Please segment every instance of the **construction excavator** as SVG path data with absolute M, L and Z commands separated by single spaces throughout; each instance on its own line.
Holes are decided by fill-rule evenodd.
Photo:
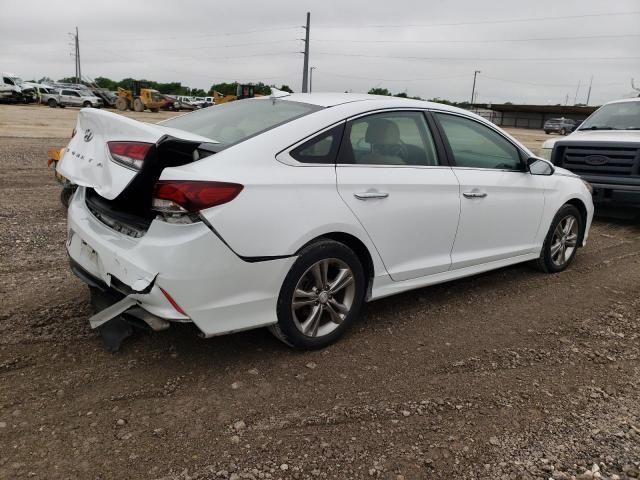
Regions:
M 168 99 L 156 90 L 142 87 L 140 82 L 134 82 L 131 90 L 118 87 L 117 96 L 115 103 L 115 107 L 120 111 L 133 110 L 137 112 L 141 112 L 147 109 L 153 112 L 157 112 L 168 105 Z
M 255 94 L 253 85 L 242 85 L 239 84 L 236 91 L 236 95 L 224 95 L 218 91 L 214 91 L 213 94 L 215 105 L 226 103 L 232 101 L 249 98 L 253 98 L 255 96 L 261 96 Z

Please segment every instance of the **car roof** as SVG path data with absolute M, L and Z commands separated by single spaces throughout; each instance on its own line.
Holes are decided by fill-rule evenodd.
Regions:
M 292 101 L 307 103 L 324 107 L 331 107 L 343 104 L 357 102 L 375 101 L 377 104 L 384 103 L 385 107 L 429 108 L 441 110 L 469 113 L 469 111 L 440 103 L 390 96 L 377 95 L 354 93 L 341 93 L 324 92 L 320 93 L 295 93 L 290 95 L 279 97 L 279 100 Z M 269 96 L 255 98 L 270 98 Z
M 636 102 L 640 102 L 640 97 L 630 97 L 632 98 L 628 98 L 616 100 L 609 102 L 608 102 L 604 105 L 619 103 Z

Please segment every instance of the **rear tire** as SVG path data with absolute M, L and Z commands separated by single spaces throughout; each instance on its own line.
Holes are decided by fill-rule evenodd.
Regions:
M 322 240 L 305 248 L 291 268 L 282 285 L 277 304 L 278 323 L 270 327 L 270 331 L 283 342 L 295 348 L 311 350 L 323 348 L 337 341 L 351 326 L 359 315 L 365 296 L 365 277 L 362 265 L 356 254 L 344 244 L 331 240 Z
M 574 206 L 566 203 L 557 213 L 552 222 L 544 242 L 540 256 L 537 262 L 537 267 L 542 271 L 548 273 L 557 273 L 566 269 L 573 261 L 577 252 L 582 235 L 584 226 L 582 217 L 578 209 Z
M 50 99 L 47 101 L 47 105 L 51 108 L 55 108 L 57 107 L 57 103 L 55 99 Z
M 143 112 L 145 108 L 145 107 L 141 99 L 140 98 L 136 98 L 133 102 L 133 107 L 134 111 L 139 112 Z
M 567 133 L 565 129 L 563 127 L 560 131 L 560 135 L 565 136 L 566 136 Z
M 64 207 L 68 209 L 71 198 L 74 192 L 73 188 L 68 188 L 66 187 L 62 189 L 60 196 L 60 200 Z
M 92 107 L 92 106 L 91 102 L 87 101 L 86 100 L 83 104 L 83 108 L 88 108 Z

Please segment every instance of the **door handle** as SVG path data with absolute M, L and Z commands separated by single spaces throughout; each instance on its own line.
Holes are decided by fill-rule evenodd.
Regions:
M 463 195 L 466 198 L 483 198 L 487 196 L 487 193 L 483 192 L 464 192 Z
M 378 199 L 382 199 L 386 198 L 390 195 L 389 194 L 385 192 L 367 191 L 368 192 L 354 193 L 355 198 L 361 200 Z

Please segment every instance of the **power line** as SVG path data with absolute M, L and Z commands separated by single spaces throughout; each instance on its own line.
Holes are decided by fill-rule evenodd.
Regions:
M 535 17 L 511 19 L 471 21 L 465 22 L 441 23 L 437 22 L 421 24 L 383 24 L 361 25 L 328 25 L 317 27 L 320 28 L 336 29 L 345 28 L 353 29 L 380 28 L 401 28 L 424 27 L 457 26 L 515 23 L 552 20 L 574 19 L 611 16 L 624 16 L 640 14 L 640 11 L 631 11 L 627 12 L 608 12 L 588 14 L 559 16 Z
M 364 44 L 373 43 L 408 44 L 416 43 L 427 44 L 431 43 L 436 44 L 460 43 L 462 44 L 515 42 L 546 41 L 589 39 L 619 38 L 630 37 L 640 37 L 640 34 L 619 34 L 617 35 L 604 35 L 582 36 L 549 37 L 541 38 L 507 39 L 489 39 L 451 40 L 362 40 L 340 39 L 315 39 L 315 41 L 322 42 L 351 43 L 360 43 Z
M 282 31 L 299 30 L 301 27 L 296 26 L 294 27 L 287 27 L 244 31 L 236 32 L 226 32 L 206 34 L 173 36 L 164 36 L 164 35 L 153 37 L 124 38 L 102 39 L 94 39 L 93 42 L 105 43 L 118 42 L 123 42 L 140 41 L 151 40 L 156 41 L 160 38 L 163 40 L 169 39 L 198 38 L 221 37 L 243 35 L 259 33 L 264 33 Z
M 612 57 L 501 57 L 432 57 L 410 56 L 384 55 L 356 54 L 337 52 L 328 52 L 320 51 L 316 54 L 324 55 L 350 57 L 375 58 L 406 60 L 446 61 L 539 61 L 543 62 L 550 61 L 581 61 L 590 62 L 596 60 L 633 60 L 640 59 L 640 56 Z
M 231 48 L 249 46 L 255 46 L 271 44 L 290 43 L 299 41 L 293 38 L 291 39 L 283 40 L 265 41 L 236 44 L 209 45 L 205 46 L 193 47 L 171 48 L 167 49 L 163 48 L 135 49 L 127 49 L 127 51 L 132 53 L 147 52 L 178 52 L 198 50 Z M 91 41 L 86 43 L 92 43 Z
M 376 81 L 395 82 L 405 82 L 426 81 L 446 79 L 451 79 L 458 78 L 467 77 L 467 75 L 451 75 L 435 77 L 416 78 L 410 79 L 402 79 L 378 78 L 361 76 L 357 76 L 344 74 L 340 74 L 329 72 L 323 71 L 323 75 L 339 77 L 352 79 L 356 79 Z
M 563 87 L 573 87 L 576 83 L 568 83 L 564 84 L 558 83 L 542 83 L 534 82 L 519 80 L 513 80 L 483 75 L 483 78 L 498 81 L 517 84 L 521 84 L 533 86 Z M 597 83 L 598 86 L 605 86 L 620 85 L 622 82 L 610 82 L 606 83 Z

